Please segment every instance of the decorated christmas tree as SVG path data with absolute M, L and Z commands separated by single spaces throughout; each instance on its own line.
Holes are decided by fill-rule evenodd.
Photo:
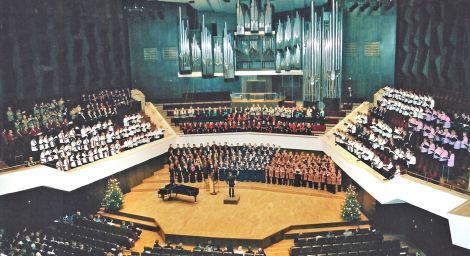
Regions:
M 112 178 L 108 180 L 107 189 L 101 205 L 105 208 L 106 211 L 110 212 L 114 212 L 120 210 L 123 204 L 123 195 L 121 190 L 119 186 L 119 182 L 116 178 Z
M 356 221 L 360 219 L 361 212 L 360 211 L 360 205 L 357 199 L 357 195 L 354 186 L 350 185 L 347 189 L 346 193 L 346 197 L 342 206 L 341 214 L 343 219 L 347 221 Z

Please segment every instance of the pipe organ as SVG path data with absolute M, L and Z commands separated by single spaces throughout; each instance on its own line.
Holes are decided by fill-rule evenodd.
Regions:
M 302 58 L 304 62 L 303 69 L 303 86 L 304 100 L 322 102 L 324 98 L 339 98 L 341 94 L 341 84 L 342 78 L 341 73 L 342 67 L 343 19 L 342 0 L 331 0 L 331 6 L 322 6 L 316 9 L 314 0 L 311 0 L 310 22 L 306 23 L 306 31 L 303 46 L 305 53 Z
M 339 98 L 341 93 L 341 81 L 343 26 L 343 0 L 332 0 L 319 6 L 315 6 L 315 0 L 310 1 L 310 16 L 302 17 L 297 10 L 293 16 L 283 16 L 273 25 L 272 21 L 274 17 L 273 8 L 269 0 L 263 5 L 264 0 L 254 0 L 244 1 L 238 0 L 236 4 L 236 26 L 231 33 L 225 22 L 223 35 L 218 37 L 212 36 L 205 23 L 205 17 L 203 16 L 200 34 L 195 33 L 189 36 L 188 21 L 182 17 L 180 8 L 179 15 L 179 74 L 188 74 L 195 71 L 202 71 L 202 77 L 222 76 L 226 79 L 234 79 L 236 71 L 272 70 L 273 74 L 280 73 L 287 74 L 294 71 L 303 76 L 303 100 L 322 102 L 324 98 Z

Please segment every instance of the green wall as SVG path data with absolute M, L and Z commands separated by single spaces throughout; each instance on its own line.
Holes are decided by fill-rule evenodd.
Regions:
M 358 7 L 352 12 L 345 11 L 343 33 L 343 81 L 346 81 L 350 76 L 354 96 L 359 98 L 372 99 L 374 92 L 385 85 L 394 85 L 395 48 L 396 32 L 396 5 L 387 11 L 383 7 L 376 11 L 372 11 L 372 8 L 368 8 L 364 12 L 360 12 Z M 371 42 L 379 42 L 379 56 L 366 56 L 365 50 L 369 47 Z M 346 7 L 350 6 L 351 2 L 347 0 Z M 345 82 L 343 86 L 347 86 Z M 347 91 L 343 89 L 343 92 Z
M 164 59 L 162 54 L 163 48 L 172 47 L 177 47 L 178 29 L 178 10 L 179 4 L 165 3 L 154 3 L 150 2 L 146 4 L 143 12 L 132 12 L 128 15 L 130 58 L 131 73 L 133 82 L 135 86 L 144 92 L 148 100 L 155 101 L 181 98 L 183 93 L 192 92 L 210 92 L 225 91 L 240 92 L 241 88 L 239 81 L 228 82 L 224 82 L 223 78 L 212 78 L 208 79 L 196 78 L 178 78 L 178 63 L 176 59 L 172 60 Z M 229 27 L 235 27 L 231 24 L 235 21 L 235 15 L 227 14 L 205 13 L 206 24 L 213 23 L 217 23 L 217 29 L 218 35 L 222 35 L 224 21 L 227 21 Z M 144 60 L 144 52 L 143 48 L 157 48 L 157 57 L 155 61 L 148 61 Z M 202 13 L 197 13 L 198 17 L 192 20 L 202 21 Z M 187 5 L 181 5 L 183 10 L 183 16 L 186 16 L 186 11 Z

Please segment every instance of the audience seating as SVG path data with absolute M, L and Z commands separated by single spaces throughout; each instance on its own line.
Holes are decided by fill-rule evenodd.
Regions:
M 117 226 L 109 223 L 104 219 L 97 217 L 87 219 L 82 217 L 78 213 L 69 217 L 67 216 L 56 221 L 51 225 L 46 227 L 45 231 L 30 231 L 26 229 L 14 236 L 8 236 L 0 231 L 0 254 L 15 255 L 14 252 L 22 252 L 17 255 L 36 255 L 37 252 L 44 256 L 49 254 L 71 256 L 75 255 L 82 256 L 87 256 L 118 255 L 125 248 L 130 249 L 139 237 L 141 231 L 131 223 L 125 225 Z
M 355 234 L 347 236 L 342 234 L 329 233 L 327 237 L 317 234 L 300 234 L 294 241 L 294 245 L 290 250 L 290 256 L 323 255 L 407 255 L 407 248 L 405 247 L 401 248 L 399 240 L 383 240 L 383 236 L 379 233 L 362 229 L 364 230 L 357 230 Z
M 214 251 L 194 250 L 192 251 L 184 249 L 180 249 L 155 247 L 144 247 L 143 252 L 131 252 L 131 256 L 267 256 L 264 252 L 259 253 L 258 251 L 252 252 L 237 253 L 230 251 Z

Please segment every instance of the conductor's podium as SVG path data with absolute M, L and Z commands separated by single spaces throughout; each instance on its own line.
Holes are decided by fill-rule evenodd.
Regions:
M 238 204 L 239 200 L 240 200 L 240 196 L 238 195 L 233 196 L 235 197 L 231 197 L 227 196 L 228 197 L 224 198 L 224 204 L 234 204 L 234 205 Z

